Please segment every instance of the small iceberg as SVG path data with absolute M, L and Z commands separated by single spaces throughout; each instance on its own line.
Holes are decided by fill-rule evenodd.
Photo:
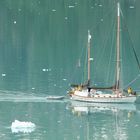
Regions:
M 102 7 L 102 4 L 97 5 L 100 7 Z
M 63 81 L 67 81 L 67 79 L 63 78 Z
M 53 12 L 56 12 L 56 9 L 52 9 Z
M 2 77 L 5 77 L 7 75 L 4 73 L 2 73 Z
M 48 69 L 44 69 L 46 68 L 42 69 L 43 72 L 48 71 Z
M 93 58 L 89 58 L 89 61 L 93 61 L 94 59 Z
M 13 122 L 12 121 L 11 129 L 12 133 L 20 133 L 18 132 L 26 133 L 30 133 L 34 131 L 36 126 L 35 125 L 34 123 L 30 122 L 26 122 L 22 121 L 24 122 L 16 120 Z
M 18 21 L 14 21 L 14 24 L 18 23 L 16 22 Z
M 70 8 L 74 8 L 76 6 L 72 5 L 67 6 Z
M 50 68 L 48 69 L 43 68 L 42 71 L 44 72 L 48 71 L 47 72 L 52 70 Z

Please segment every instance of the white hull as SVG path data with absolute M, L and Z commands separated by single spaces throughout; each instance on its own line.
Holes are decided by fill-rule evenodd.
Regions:
M 50 96 L 52 95 L 48 96 L 45 98 L 48 100 L 60 100 L 64 99 L 64 96 Z
M 85 92 L 80 92 L 81 91 L 77 92 L 73 94 L 72 94 L 70 99 L 78 101 L 86 102 L 101 103 L 134 103 L 136 100 L 136 96 L 134 95 L 125 96 L 112 94 L 113 95 L 109 94 L 96 94 L 96 92 L 94 96 L 94 93 L 92 96 L 88 96 L 88 94 L 85 94 L 87 92 L 83 91 Z M 82 93 L 84 93 L 84 95 L 86 96 L 82 96 L 81 97 Z

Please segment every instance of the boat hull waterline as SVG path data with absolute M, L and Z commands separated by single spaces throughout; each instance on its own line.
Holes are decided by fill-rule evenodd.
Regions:
M 136 100 L 136 96 L 132 95 L 128 96 L 114 97 L 116 96 L 112 97 L 114 96 L 107 97 L 109 96 L 105 97 L 106 96 L 102 97 L 97 96 L 95 97 L 87 97 L 75 95 L 73 94 L 70 99 L 78 101 L 87 102 L 102 103 L 134 103 Z

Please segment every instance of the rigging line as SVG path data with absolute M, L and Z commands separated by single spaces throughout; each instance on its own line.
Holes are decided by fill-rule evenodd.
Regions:
M 122 16 L 124 20 L 124 28 L 125 26 L 127 33 L 128 31 L 128 35 L 132 45 L 131 46 L 136 60 L 139 70 L 140 70 L 140 63 L 135 49 L 133 43 L 132 39 L 130 38 L 130 34 L 126 23 L 125 20 L 124 16 L 123 15 L 121 11 Z
M 134 51 L 135 58 L 137 62 L 137 64 L 139 68 L 140 71 L 140 63 L 137 55 L 135 49 L 133 45 L 132 44 L 133 53 Z
M 84 77 L 87 77 L 87 71 L 86 73 L 87 69 L 86 70 L 87 66 L 87 48 L 86 50 L 85 58 L 84 61 L 85 59 L 84 65 L 84 69 L 83 74 L 82 81 L 86 81 L 86 78 Z
M 113 33 L 112 37 L 113 35 L 111 43 L 112 48 L 111 46 L 111 48 L 109 60 L 108 66 L 110 69 L 108 70 L 107 77 L 107 81 L 109 81 L 111 70 L 111 63 L 112 59 L 113 51 L 114 44 L 113 44 L 115 36 L 114 38 L 115 34 L 114 33 L 114 29 L 117 29 L 115 28 L 116 24 L 115 25 L 116 21 L 117 20 L 113 20 L 114 22 L 112 24 Z M 115 77 L 114 80 L 115 82 Z
M 106 37 L 105 35 L 103 42 L 102 40 L 103 44 L 101 49 L 103 50 L 101 51 L 100 51 L 98 55 L 96 56 L 99 56 L 100 60 L 99 58 L 98 61 L 97 65 L 100 65 L 101 60 L 103 59 L 103 55 L 106 49 L 107 44 L 106 46 L 107 43 L 105 43 L 109 40 L 110 34 L 111 31 L 108 31 Z M 98 66 L 95 68 L 98 69 Z M 114 21 L 114 20 L 113 19 L 113 21 Z M 112 25 L 113 25 L 113 24 L 112 23 Z
M 103 45 L 104 43 L 103 47 L 102 52 L 103 53 L 99 52 L 101 54 L 96 56 L 101 56 L 98 62 L 99 62 L 97 65 L 101 64 L 100 63 L 100 62 L 102 59 L 103 55 L 102 55 L 105 51 L 105 45 L 106 43 L 105 42 L 109 39 L 109 35 L 107 35 L 104 39 L 103 43 L 104 41 Z M 109 9 L 109 11 L 104 17 L 104 19 L 110 15 L 110 13 L 111 15 L 113 11 L 114 13 L 114 7 L 115 7 L 114 5 L 110 11 Z M 95 30 L 99 25 L 100 24 L 103 22 L 99 22 L 95 27 L 90 29 L 91 30 Z M 97 69 L 98 66 L 95 68 Z M 113 19 L 113 21 L 114 21 L 114 20 Z
M 133 80 L 126 85 L 124 89 L 125 89 L 132 84 L 137 80 L 140 78 L 140 74 L 138 74 Z
M 84 78 L 88 76 L 86 74 L 86 70 L 87 56 L 87 43 L 84 44 L 86 45 L 83 45 L 82 53 L 81 54 L 80 58 L 81 60 L 82 56 L 84 56 L 83 59 L 84 60 L 83 67 L 84 70 L 82 72 L 81 84 L 83 81 L 87 81 L 85 79 L 87 78 Z M 86 39 L 85 38 L 86 41 L 85 42 L 87 42 L 87 37 L 85 37 Z M 84 52 L 84 50 L 85 50 L 85 51 Z
M 83 46 L 80 57 L 79 57 L 80 59 L 83 55 L 84 51 L 85 48 L 86 50 L 86 45 L 87 47 L 86 43 L 85 44 L 84 46 L 83 44 Z M 85 43 L 86 41 L 87 43 L 87 37 L 85 37 L 86 38 L 85 41 L 86 39 Z
M 128 33 L 129 40 L 131 41 L 131 45 L 136 61 L 139 69 L 140 71 L 140 63 L 135 49 L 133 43 L 132 39 L 131 39 L 129 31 L 126 23 L 125 20 L 124 16 L 121 9 L 120 8 L 121 12 L 120 10 L 123 20 L 124 20 L 123 24 L 124 22 L 123 27 L 124 25 L 124 30 L 125 28 Z M 124 87 L 123 89 L 125 90 L 126 88 L 132 84 L 138 79 L 140 78 L 140 74 L 139 74 L 135 77 L 137 78 L 135 78 L 125 86 Z
M 112 30 L 111 30 L 115 26 L 115 22 L 116 20 L 114 20 L 115 16 L 112 21 L 112 23 L 111 23 L 111 29 L 106 33 L 106 36 L 104 37 L 103 43 L 102 43 L 103 44 L 101 49 L 102 51 L 99 52 L 99 54 L 97 56 L 99 56 L 98 63 L 96 64 L 96 71 L 98 71 L 98 67 L 99 67 L 99 65 L 101 65 L 102 61 L 104 59 L 104 55 L 106 51 L 108 50 L 108 45 L 107 44 L 108 41 L 110 40 L 111 34 L 112 33 Z M 108 77 L 108 74 L 106 76 Z M 114 36 L 114 33 L 113 33 Z M 109 65 L 109 63 L 108 64 Z M 108 73 L 110 73 L 108 72 Z
M 84 44 L 83 46 L 80 52 L 81 52 L 79 55 L 78 60 L 77 62 L 76 60 L 76 67 L 75 65 L 73 73 L 71 77 L 71 80 L 72 82 L 76 74 L 76 70 L 80 67 L 77 67 L 77 65 L 78 61 L 80 61 L 82 57 L 84 53 L 85 48 L 86 48 Z M 80 63 L 81 63 L 82 62 L 80 62 Z
M 110 11 L 104 16 L 104 19 L 114 12 L 115 4 Z M 97 29 L 97 27 L 101 24 L 103 23 L 101 21 L 97 23 L 97 25 L 90 28 L 91 29 L 89 30 L 94 32 L 95 29 Z

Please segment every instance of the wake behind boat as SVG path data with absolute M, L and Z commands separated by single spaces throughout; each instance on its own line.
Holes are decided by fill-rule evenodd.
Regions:
M 137 98 L 136 93 L 131 90 L 133 89 L 129 89 L 128 91 L 121 88 L 121 81 L 122 83 L 120 76 L 121 70 L 122 68 L 120 62 L 121 61 L 120 54 L 120 5 L 118 2 L 117 7 L 117 34 L 116 38 L 117 42 L 116 47 L 116 71 L 115 78 L 116 76 L 115 85 L 111 87 L 93 87 L 91 86 L 90 71 L 90 45 L 91 35 L 89 30 L 88 33 L 88 43 L 87 48 L 88 56 L 87 60 L 88 66 L 87 64 L 88 72 L 87 76 L 88 75 L 86 84 L 82 84 L 72 85 L 72 87 L 69 93 L 70 99 L 80 101 L 86 102 L 105 103 L 133 103 L 135 102 Z M 99 90 L 102 93 L 100 94 L 99 95 Z M 105 93 L 109 91 L 111 93 Z

